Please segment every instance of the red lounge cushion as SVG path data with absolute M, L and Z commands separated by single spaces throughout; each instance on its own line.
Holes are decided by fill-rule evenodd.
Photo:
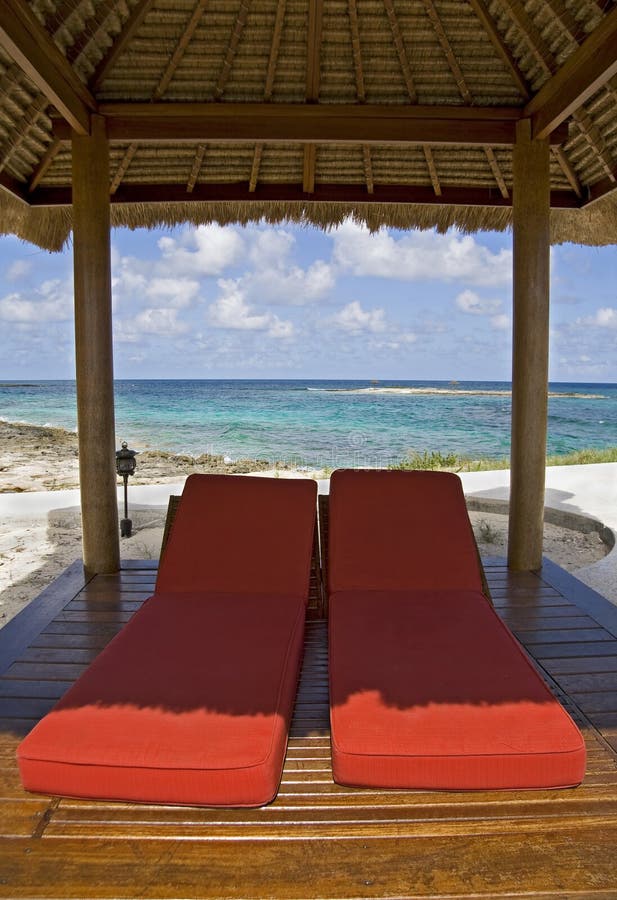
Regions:
M 181 595 L 159 594 L 148 601 L 56 706 L 22 742 L 17 753 L 23 784 L 29 790 L 70 796 L 200 805 L 261 805 L 273 799 L 280 780 L 303 643 L 305 596 L 185 594 Z
M 187 480 L 158 575 L 157 591 L 211 591 L 308 595 L 317 487 L 314 481 L 303 479 L 276 479 L 261 477 L 214 475 L 192 475 Z
M 549 691 L 523 651 L 482 594 L 461 591 L 353 592 L 335 594 L 330 601 L 330 656 L 332 755 L 335 781 L 348 785 L 427 789 L 502 789 L 562 787 L 581 783 L 585 767 L 585 746 L 580 732 Z
M 389 590 L 455 588 L 482 591 L 482 582 L 477 553 L 459 476 L 448 473 L 415 471 L 337 470 L 332 474 L 330 487 L 329 562 L 329 587 L 332 592 L 351 590 Z M 442 537 L 447 543 L 447 562 L 444 557 Z

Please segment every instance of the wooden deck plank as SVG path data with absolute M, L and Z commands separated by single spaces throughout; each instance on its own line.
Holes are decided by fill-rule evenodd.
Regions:
M 604 891 L 607 897 L 615 888 L 614 850 L 617 845 L 617 824 L 599 828 L 596 821 L 574 827 L 570 823 L 518 833 L 504 826 L 501 834 L 395 837 L 375 841 L 369 853 L 365 838 L 261 840 L 250 837 L 241 841 L 211 841 L 206 848 L 200 839 L 92 839 L 33 840 L 13 839 L 3 847 L 3 871 L 0 880 L 0 897 L 47 897 L 61 883 L 66 898 L 169 898 L 181 896 L 230 898 L 234 897 L 269 898 L 280 895 L 289 898 L 395 897 L 436 898 L 440 897 L 517 896 L 539 893 L 554 897 Z M 27 857 L 28 878 L 24 882 L 24 861 Z
M 21 787 L 14 755 L 19 740 L 151 593 L 157 571 L 150 563 L 143 571 L 135 561 L 127 572 L 93 582 L 77 594 L 65 589 L 64 604 L 57 600 L 53 614 L 39 612 L 36 630 L 29 626 L 27 643 L 17 641 L 4 655 L 0 691 L 0 897 L 259 897 L 304 898 L 415 897 L 554 898 L 617 897 L 617 641 L 610 613 L 594 616 L 597 598 L 577 606 L 578 584 L 559 575 L 559 586 L 544 581 L 541 573 L 512 574 L 499 563 L 488 567 L 487 576 L 497 610 L 518 635 L 548 681 L 582 727 L 588 751 L 587 773 L 582 787 L 562 791 L 436 792 L 353 789 L 333 783 L 330 762 L 326 623 L 307 622 L 305 657 L 279 795 L 271 805 L 258 810 L 220 810 L 58 799 L 26 794 Z

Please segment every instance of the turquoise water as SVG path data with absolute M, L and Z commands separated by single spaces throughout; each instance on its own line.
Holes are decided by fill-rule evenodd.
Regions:
M 509 384 L 480 382 L 406 382 L 263 380 L 127 380 L 116 382 L 116 426 L 118 445 L 124 439 L 135 449 L 156 448 L 192 454 L 219 453 L 233 459 L 248 457 L 313 466 L 382 465 L 402 459 L 409 450 L 450 452 L 473 457 L 503 457 L 509 453 L 510 409 Z M 549 402 L 548 453 L 564 453 L 578 449 L 617 446 L 617 384 L 552 384 Z M 76 429 L 75 384 L 71 381 L 45 381 L 24 383 L 6 382 L 0 383 L 0 419 Z M 380 393 L 388 387 L 412 389 L 414 393 Z

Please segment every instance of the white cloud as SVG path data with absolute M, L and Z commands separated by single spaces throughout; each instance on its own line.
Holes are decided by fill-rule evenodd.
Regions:
M 501 300 L 481 298 L 478 294 L 470 290 L 465 290 L 456 297 L 456 303 L 458 307 L 462 312 L 475 315 L 496 315 L 502 304 Z
M 189 306 L 194 298 L 198 295 L 200 286 L 198 281 L 185 278 L 168 278 L 154 277 L 147 283 L 145 292 L 148 299 L 153 302 L 160 301 L 163 307 L 184 308 Z
M 222 274 L 224 270 L 242 259 L 245 252 L 245 244 L 238 231 L 231 227 L 221 227 L 217 223 L 184 229 L 178 239 L 166 236 L 159 239 L 158 246 L 162 254 L 162 262 L 168 274 L 215 276 Z
M 255 312 L 253 307 L 246 301 L 244 292 L 238 281 L 221 279 L 218 283 L 221 293 L 215 302 L 209 306 L 207 313 L 207 319 L 212 326 L 217 328 L 246 331 L 262 331 L 275 338 L 287 338 L 293 336 L 294 330 L 292 322 L 280 320 L 276 315 L 269 312 L 260 314 Z
M 494 316 L 490 318 L 491 327 L 496 330 L 501 330 L 506 331 L 510 330 L 511 326 L 511 319 L 508 315 L 504 314 L 499 314 Z
M 617 309 L 609 307 L 605 307 L 599 309 L 596 313 L 594 323 L 601 327 L 617 328 Z
M 283 229 L 270 228 L 266 229 L 257 229 L 253 228 L 248 231 L 250 242 L 249 258 L 254 265 L 259 268 L 279 268 L 289 256 L 296 242 L 294 236 Z
M 169 336 L 182 334 L 188 332 L 188 325 L 178 320 L 178 312 L 177 308 L 149 308 L 139 313 L 134 320 L 134 325 L 136 330 L 143 333 L 164 336 Z
M 14 282 L 19 280 L 31 272 L 33 265 L 30 260 L 22 260 L 18 259 L 9 265 L 6 274 L 7 280 Z
M 9 322 L 37 325 L 46 322 L 55 322 L 70 321 L 73 317 L 73 289 L 70 283 L 57 280 L 43 282 L 33 293 L 36 299 L 28 299 L 18 292 L 10 293 L 0 300 L 0 319 Z
M 305 270 L 297 266 L 261 269 L 246 272 L 241 279 L 242 288 L 251 299 L 259 300 L 266 299 L 270 303 L 299 306 L 314 302 L 326 296 L 335 284 L 334 273 L 331 266 L 321 260 L 317 260 Z
M 365 332 L 379 333 L 386 330 L 385 314 L 383 308 L 375 308 L 371 310 L 364 310 L 358 301 L 352 301 L 331 317 L 331 323 L 344 331 L 354 334 Z
M 503 249 L 495 254 L 469 236 L 462 236 L 454 232 L 439 234 L 432 231 L 414 231 L 395 237 L 385 227 L 372 234 L 367 227 L 348 220 L 333 231 L 334 248 L 333 257 L 339 267 L 358 276 L 373 276 L 392 279 L 417 281 L 424 280 L 459 281 L 479 286 L 489 286 L 507 284 L 511 281 L 512 251 Z

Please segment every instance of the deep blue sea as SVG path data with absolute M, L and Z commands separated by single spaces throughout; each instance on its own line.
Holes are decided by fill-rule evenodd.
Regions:
M 474 457 L 503 457 L 509 453 L 510 406 L 509 384 L 498 382 L 470 382 L 267 380 L 121 380 L 116 382 L 116 427 L 118 447 L 123 439 L 134 449 L 156 448 L 191 454 L 218 453 L 235 460 L 246 457 L 289 462 L 307 466 L 382 465 L 404 458 L 409 451 L 437 451 Z M 559 383 L 550 385 L 548 453 L 564 453 L 578 449 L 617 446 L 617 384 L 571 384 Z M 75 386 L 73 381 L 0 382 L 0 419 L 76 429 Z M 388 387 L 407 390 L 387 393 Z

